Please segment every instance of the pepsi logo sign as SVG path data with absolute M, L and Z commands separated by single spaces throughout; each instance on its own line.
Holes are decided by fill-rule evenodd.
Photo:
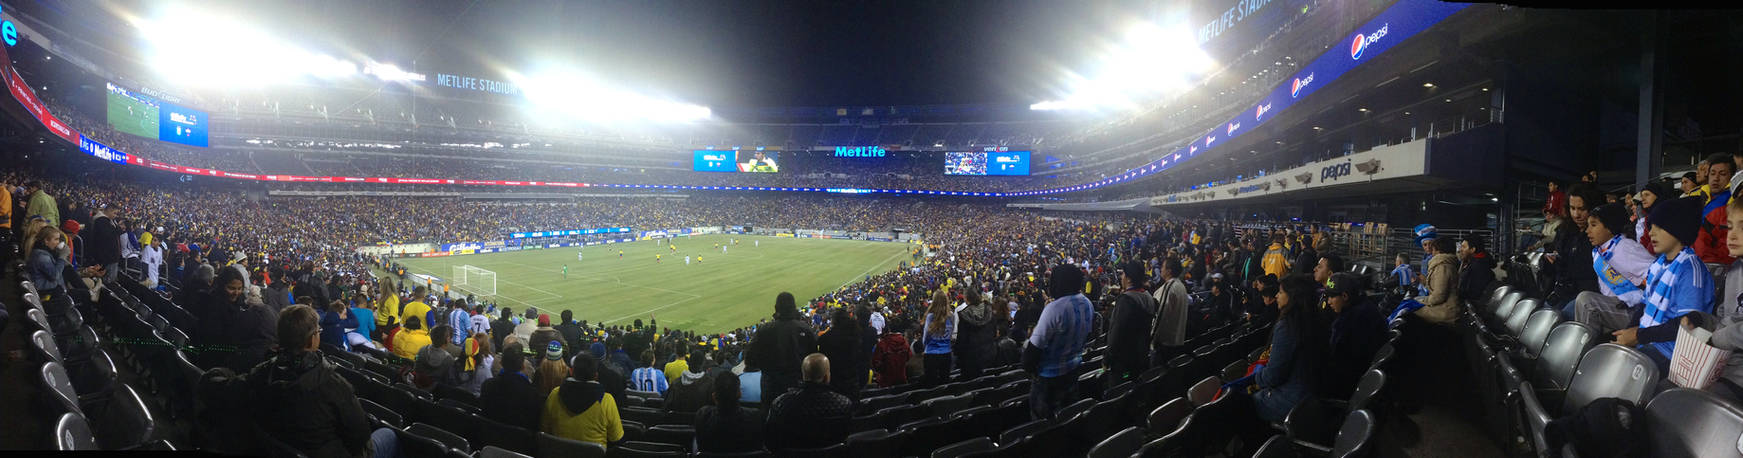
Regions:
M 1294 78 L 1291 87 L 1291 94 L 1292 98 L 1297 97 L 1302 89 L 1306 87 L 1313 82 L 1314 74 L 1311 73 L 1304 78 Z
M 1350 51 L 1350 57 L 1354 60 L 1360 59 L 1366 48 L 1375 43 L 1386 35 L 1389 29 L 1389 23 L 1382 26 L 1379 30 L 1367 35 L 1357 34 L 1352 41 Z
M 1230 135 L 1241 127 L 1241 123 L 1235 122 L 1237 123 L 1232 123 L 1228 124 L 1225 134 Z
M 1205 141 L 1205 145 L 1207 148 L 1216 140 L 1216 136 L 1208 136 Z
M 1269 111 L 1271 107 L 1271 103 L 1267 103 L 1258 106 L 1255 113 L 1255 121 L 1257 121 L 1265 114 Z

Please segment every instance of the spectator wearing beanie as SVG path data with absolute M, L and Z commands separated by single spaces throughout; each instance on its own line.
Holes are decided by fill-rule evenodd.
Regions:
M 1030 334 L 1023 352 L 1023 368 L 1033 376 L 1029 403 L 1032 417 L 1036 419 L 1053 418 L 1054 413 L 1068 400 L 1075 398 L 1076 379 L 1072 372 L 1082 364 L 1083 353 L 1094 317 L 1094 307 L 1081 291 L 1085 275 L 1077 267 L 1067 264 L 1053 266 L 1048 276 L 1047 295 L 1055 299 L 1044 306 L 1039 319 Z
M 1570 318 L 1607 333 L 1629 327 L 1631 314 L 1643 301 L 1645 292 L 1636 286 L 1645 283 L 1648 269 L 1656 259 L 1639 245 L 1628 231 L 1632 230 L 1626 219 L 1626 210 L 1617 204 L 1607 204 L 1594 209 L 1585 233 L 1593 245 L 1594 270 L 1599 281 L 1599 291 L 1583 291 L 1575 297 Z
M 1698 233 L 1702 201 L 1694 198 L 1683 198 L 1657 204 L 1649 217 L 1654 245 L 1662 253 L 1648 270 L 1643 305 L 1632 323 L 1638 326 L 1612 332 L 1617 343 L 1626 346 L 1638 346 L 1660 366 L 1661 371 L 1668 371 L 1669 359 L 1673 351 L 1679 317 L 1692 311 L 1711 312 L 1715 289 L 1710 274 L 1688 244 L 1693 242 Z
M 551 341 L 545 348 L 543 354 L 544 358 L 540 363 L 534 374 L 534 382 L 538 389 L 537 393 L 542 397 L 547 395 L 558 386 L 560 386 L 571 370 L 563 359 L 563 345 L 557 341 Z
M 757 327 L 755 336 L 750 343 L 750 347 L 746 352 L 746 364 L 762 368 L 761 390 L 765 404 L 789 390 L 800 386 L 801 361 L 808 355 L 817 351 L 817 338 L 814 330 L 798 311 L 795 300 L 791 293 L 783 292 L 777 296 L 773 320 Z
M 561 334 L 552 326 L 551 317 L 547 314 L 540 314 L 537 319 L 537 326 L 530 336 L 530 340 L 531 348 L 546 348 L 550 342 L 561 342 L 562 346 L 566 348 L 572 343 L 563 339 Z
M 1333 275 L 1324 283 L 1325 302 L 1335 315 L 1331 325 L 1330 343 L 1327 363 L 1321 379 L 1320 395 L 1327 398 L 1349 398 L 1379 348 L 1385 342 L 1387 329 L 1381 313 L 1372 301 L 1365 300 L 1362 277 L 1351 273 L 1341 272 Z
M 1157 301 L 1146 290 L 1147 275 L 1143 264 L 1138 261 L 1128 261 L 1121 268 L 1121 279 L 1122 293 L 1117 297 L 1109 321 L 1109 332 L 1106 356 L 1104 360 L 1107 379 L 1103 386 L 1111 387 L 1125 381 L 1132 380 L 1149 368 L 1149 339 L 1151 326 L 1158 309 Z

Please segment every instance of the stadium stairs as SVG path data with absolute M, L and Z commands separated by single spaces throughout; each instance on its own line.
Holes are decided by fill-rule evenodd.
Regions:
M 727 455 L 694 453 L 693 413 L 666 411 L 658 393 L 629 391 L 622 403 L 625 441 L 609 449 L 498 423 L 480 416 L 477 398 L 461 391 L 424 392 L 405 383 L 406 362 L 323 348 L 338 372 L 354 386 L 373 425 L 395 430 L 405 457 L 609 456 L 614 457 L 753 456 L 905 457 L 1058 456 L 1123 457 L 1188 456 L 1390 456 L 1407 453 L 1409 438 L 1407 418 L 1420 402 L 1400 388 L 1427 386 L 1408 365 L 1425 341 L 1411 337 L 1430 326 L 1402 318 L 1389 324 L 1389 338 L 1349 398 L 1306 400 L 1278 424 L 1258 424 L 1239 396 L 1218 396 L 1222 381 L 1242 376 L 1267 345 L 1270 325 L 1224 324 L 1190 338 L 1185 353 L 1131 381 L 1103 388 L 1099 366 L 1106 348 L 1097 337 L 1078 372 L 1080 396 L 1050 419 L 1028 420 L 1028 375 L 1011 366 L 996 368 L 975 379 L 925 389 L 914 384 L 865 390 L 847 423 L 852 433 L 840 444 L 818 449 L 765 451 Z M 30 388 L 0 395 L 19 421 L 0 436 L 10 448 L 74 450 L 198 450 L 209 440 L 193 427 L 195 388 L 203 372 L 189 361 L 186 330 L 192 315 L 166 297 L 127 278 L 108 284 L 93 301 L 87 289 L 43 300 L 14 263 L 0 288 L 0 299 L 14 317 L 0 337 L 27 336 L 24 363 L 5 367 L 5 377 L 28 379 Z M 1565 451 L 1547 449 L 1544 429 L 1548 421 L 1601 398 L 1622 398 L 1645 406 L 1653 456 L 1704 456 L 1730 453 L 1743 431 L 1743 408 L 1708 393 L 1671 386 L 1646 356 L 1630 348 L 1604 343 L 1590 327 L 1561 320 L 1558 314 L 1510 283 L 1470 302 L 1454 330 L 1468 357 L 1462 362 L 1481 397 L 1487 425 L 1507 456 L 1552 456 Z M 260 455 L 299 456 L 294 450 L 267 439 Z M 1374 269 L 1357 265 L 1351 270 L 1372 277 Z

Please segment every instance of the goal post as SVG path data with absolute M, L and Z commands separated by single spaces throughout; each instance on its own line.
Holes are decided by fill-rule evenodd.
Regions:
M 450 285 L 456 289 L 466 291 L 479 296 L 494 296 L 496 292 L 496 272 L 470 265 L 458 265 L 452 267 L 451 272 Z

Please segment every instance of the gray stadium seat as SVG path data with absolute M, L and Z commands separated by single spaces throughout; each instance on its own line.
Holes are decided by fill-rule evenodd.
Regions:
M 1336 457 L 1365 456 L 1373 447 L 1376 422 L 1371 413 L 1365 410 L 1357 410 L 1350 413 L 1337 433 L 1330 455 Z
M 991 439 L 984 437 L 976 437 L 951 444 L 938 449 L 932 452 L 930 458 L 954 458 L 977 452 L 992 450 L 995 446 Z
M 1649 357 L 1635 350 L 1612 343 L 1605 343 L 1588 350 L 1581 360 L 1568 388 L 1560 412 L 1567 413 L 1580 408 L 1594 400 L 1602 398 L 1618 398 L 1627 400 L 1639 405 L 1647 404 L 1655 390 L 1660 378 L 1657 366 Z
M 1543 389 L 1566 389 L 1581 358 L 1587 350 L 1599 344 L 1596 331 L 1588 326 L 1575 322 L 1564 322 L 1552 329 L 1533 371 L 1533 381 Z
M 1507 333 L 1514 336 L 1520 335 L 1528 321 L 1530 316 L 1542 306 L 1541 301 L 1536 298 L 1523 300 L 1516 304 L 1513 310 L 1503 323 Z
M 97 450 L 101 449 L 98 445 L 85 418 L 77 413 L 69 412 L 61 415 L 55 425 L 54 430 L 56 451 L 74 451 Z
M 1098 443 L 1088 453 L 1088 458 L 1121 458 L 1128 457 L 1144 445 L 1144 429 L 1137 427 L 1129 427 Z
M 474 458 L 531 458 L 530 456 L 515 452 L 492 446 L 486 446 L 473 455 Z
M 157 423 L 148 405 L 135 389 L 125 384 L 120 384 L 113 397 L 107 402 L 101 415 L 96 420 L 96 430 L 98 442 L 106 450 L 118 450 L 137 446 L 147 443 L 155 435 Z
M 1738 439 L 1743 436 L 1743 408 L 1712 393 L 1706 391 L 1678 388 L 1659 393 L 1646 407 L 1648 433 L 1650 437 L 1650 456 L 1660 457 L 1685 456 L 1689 457 L 1738 456 Z
M 1561 320 L 1560 313 L 1554 310 L 1544 309 L 1533 312 L 1530 316 L 1524 328 L 1519 334 L 1519 343 L 1522 356 L 1535 359 L 1540 352 L 1550 332 Z
M 1525 300 L 1525 293 L 1517 292 L 1512 292 L 1502 298 L 1496 306 L 1483 319 L 1490 324 L 1497 324 L 1502 322 L 1511 315 L 1520 302 Z

